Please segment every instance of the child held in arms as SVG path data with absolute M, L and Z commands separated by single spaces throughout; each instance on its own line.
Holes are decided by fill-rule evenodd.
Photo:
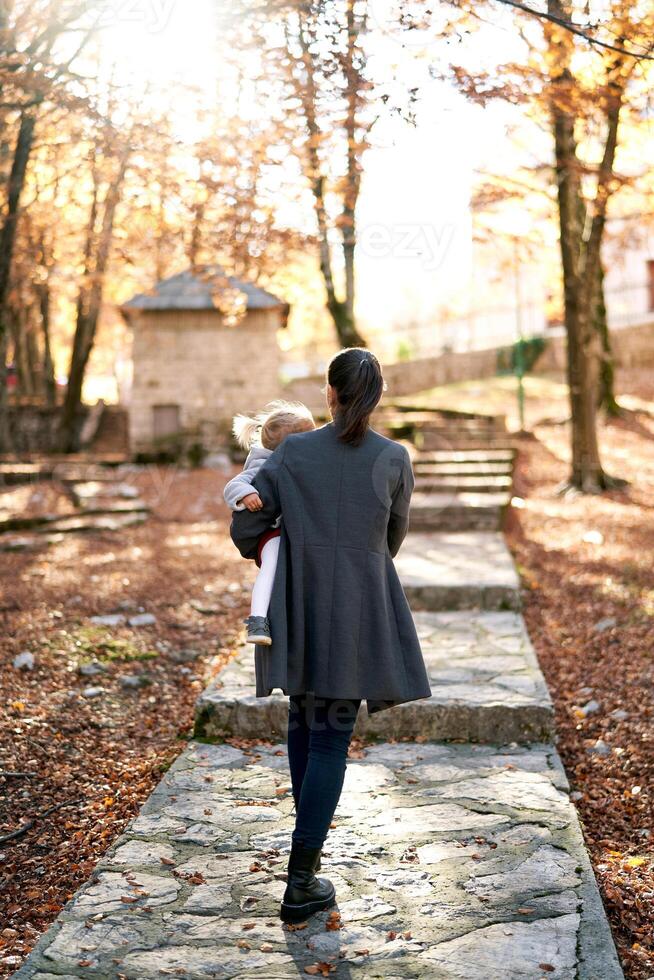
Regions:
M 259 511 L 263 505 L 260 497 L 251 482 L 263 464 L 289 434 L 315 430 L 315 422 L 309 409 L 302 404 L 277 401 L 271 403 L 260 413 L 253 417 L 238 414 L 233 420 L 233 433 L 238 443 L 249 452 L 242 472 L 227 483 L 224 492 L 224 499 L 232 511 L 242 510 Z M 272 642 L 268 613 L 279 553 L 281 516 L 259 539 L 256 562 L 260 570 L 253 588 L 250 616 L 246 620 L 248 642 L 269 646 Z

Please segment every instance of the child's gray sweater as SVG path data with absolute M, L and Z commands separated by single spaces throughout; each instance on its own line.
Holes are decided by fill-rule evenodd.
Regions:
M 272 455 L 272 451 L 256 445 L 250 450 L 244 465 L 243 471 L 228 482 L 224 489 L 224 499 L 232 511 L 243 511 L 246 507 L 240 502 L 245 495 L 258 492 L 251 482 L 265 461 Z

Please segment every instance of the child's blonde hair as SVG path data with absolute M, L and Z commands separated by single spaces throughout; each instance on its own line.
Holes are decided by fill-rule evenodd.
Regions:
M 277 400 L 268 404 L 262 412 L 252 417 L 240 414 L 234 418 L 232 431 L 238 443 L 244 448 L 248 449 L 259 440 L 265 449 L 275 450 L 288 434 L 314 430 L 316 425 L 311 412 L 304 404 Z

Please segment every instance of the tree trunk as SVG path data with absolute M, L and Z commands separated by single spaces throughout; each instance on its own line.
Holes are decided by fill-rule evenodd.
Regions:
M 6 308 L 6 319 L 9 326 L 13 342 L 13 360 L 16 368 L 17 378 L 17 387 L 21 396 L 32 397 L 35 393 L 29 339 L 29 328 L 27 320 L 27 310 L 22 304 L 17 308 L 8 304 Z
M 355 288 L 356 208 L 360 187 L 360 169 L 357 148 L 357 114 L 359 97 L 358 92 L 360 82 L 359 73 L 355 64 L 357 53 L 357 28 L 354 7 L 354 0 L 348 0 L 346 16 L 348 37 L 345 70 L 347 82 L 347 112 L 345 124 L 345 131 L 347 143 L 347 164 L 341 222 L 345 276 L 345 310 L 353 325 L 355 321 Z
M 300 41 L 302 48 L 302 60 L 305 76 L 300 94 L 308 137 L 307 148 L 309 171 L 318 231 L 319 253 L 319 264 L 327 295 L 327 308 L 332 318 L 340 342 L 343 347 L 365 346 L 365 342 L 357 330 L 354 315 L 354 239 L 348 248 L 349 254 L 344 250 L 346 277 L 351 281 L 345 301 L 338 299 L 334 282 L 329 237 L 329 225 L 325 201 L 325 182 L 318 148 L 321 140 L 321 134 L 317 119 L 316 109 L 317 97 L 310 44 L 305 34 L 305 27 L 302 22 L 300 29 Z
M 597 295 L 597 301 L 595 309 L 595 328 L 600 339 L 602 352 L 601 357 L 599 387 L 598 408 L 604 410 L 609 417 L 617 417 L 621 416 L 621 410 L 615 396 L 615 375 L 614 360 L 607 318 L 604 289 L 604 269 L 600 264 L 600 278 Z
M 49 283 L 46 281 L 37 287 L 40 314 L 43 345 L 43 357 L 42 370 L 44 391 L 46 402 L 49 407 L 54 407 L 56 402 L 56 382 L 51 345 L 51 300 Z
M 0 452 L 8 452 L 11 446 L 7 409 L 7 369 L 6 365 L 7 345 L 7 301 L 21 194 L 24 186 L 27 168 L 34 140 L 35 118 L 33 113 L 24 112 L 21 117 L 19 129 L 8 185 L 7 201 L 4 221 L 0 234 Z
M 69 375 L 60 423 L 60 445 L 63 452 L 76 451 L 78 438 L 77 425 L 82 405 L 82 391 L 86 370 L 95 339 L 101 309 L 106 273 L 111 250 L 116 211 L 120 201 L 123 182 L 127 168 L 129 151 L 126 149 L 120 161 L 119 172 L 107 191 L 104 207 L 102 224 L 97 249 L 93 249 L 95 220 L 93 212 L 87 244 L 87 269 L 93 269 L 80 290 L 77 311 L 77 320 L 70 365 Z M 95 202 L 92 211 L 98 206 Z
M 569 484 L 585 492 L 596 492 L 607 485 L 599 453 L 596 416 L 598 381 L 598 338 L 589 302 L 595 295 L 595 283 L 589 283 L 589 271 L 586 267 L 580 203 L 579 171 L 575 137 L 575 120 L 569 108 L 568 91 L 574 80 L 569 67 L 571 42 L 567 39 L 551 43 L 551 50 L 555 63 L 553 70 L 551 108 L 553 123 L 564 293 L 565 323 L 567 338 L 567 375 L 572 423 L 572 462 Z M 548 11 L 558 17 L 569 16 L 568 5 L 557 0 L 548 0 Z

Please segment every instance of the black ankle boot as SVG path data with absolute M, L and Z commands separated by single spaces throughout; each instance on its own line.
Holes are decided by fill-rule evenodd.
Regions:
M 326 878 L 316 878 L 315 874 L 320 858 L 321 848 L 309 848 L 293 843 L 289 860 L 287 885 L 282 902 L 280 914 L 283 921 L 290 922 L 302 921 L 312 914 L 330 907 L 335 903 L 335 891 L 332 883 Z

